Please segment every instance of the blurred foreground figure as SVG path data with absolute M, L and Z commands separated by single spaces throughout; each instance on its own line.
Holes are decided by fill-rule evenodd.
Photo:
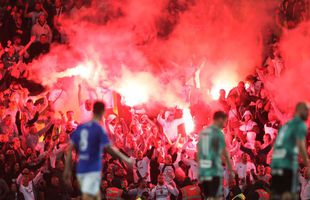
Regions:
M 306 104 L 302 102 L 297 104 L 295 111 L 294 118 L 285 124 L 280 130 L 274 146 L 272 165 L 272 180 L 271 187 L 273 195 L 273 199 L 283 199 L 287 200 L 296 199 L 297 190 L 298 157 L 298 151 L 304 164 L 307 168 L 307 174 L 310 174 L 308 158 L 306 147 L 305 139 L 307 132 L 307 128 L 305 122 L 308 118 L 308 114 L 309 110 Z
M 101 121 L 104 114 L 105 106 L 102 102 L 95 102 L 93 108 L 93 119 L 90 121 L 79 126 L 73 134 L 71 138 L 71 143 L 68 150 L 67 155 L 66 165 L 64 173 L 64 180 L 69 184 L 70 184 L 72 168 L 71 167 L 71 161 L 73 148 L 75 147 L 78 153 L 79 157 L 76 170 L 78 178 L 83 200 L 88 200 L 101 199 L 100 194 L 101 173 L 102 167 L 101 156 L 102 158 L 103 149 L 114 157 L 118 158 L 126 163 L 130 167 L 132 167 L 132 161 L 127 157 L 121 153 L 115 148 L 111 144 L 109 140 L 107 135 L 102 127 L 99 123 Z
M 221 129 L 225 126 L 227 120 L 227 116 L 223 111 L 219 111 L 214 113 L 213 120 L 213 124 L 209 127 L 201 132 L 199 136 L 198 148 L 199 170 L 199 175 L 205 199 L 211 200 L 216 199 L 220 199 L 223 197 L 222 190 L 222 179 L 223 175 L 222 160 L 222 156 L 227 167 L 230 180 L 232 180 L 232 168 L 230 159 L 226 146 L 223 133 Z

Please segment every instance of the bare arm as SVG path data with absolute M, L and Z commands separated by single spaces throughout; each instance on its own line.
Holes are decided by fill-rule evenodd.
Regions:
M 23 56 L 30 47 L 33 42 L 35 41 L 36 37 L 34 36 L 32 36 L 30 40 L 24 48 L 19 52 L 19 56 Z
M 114 147 L 110 145 L 109 145 L 105 147 L 105 152 L 109 153 L 112 157 L 120 159 L 120 160 L 125 162 L 127 165 L 127 166 L 131 168 L 133 165 L 133 161 L 128 157 L 122 153 L 117 149 Z
M 228 152 L 226 148 L 224 148 L 222 152 L 224 160 L 226 164 L 227 168 L 229 172 L 229 174 L 232 174 L 232 170 L 233 172 L 232 167 L 230 157 Z
M 302 158 L 303 162 L 306 167 L 309 167 L 308 157 L 305 143 L 305 140 L 302 140 L 298 139 L 297 141 L 297 145 L 299 149 L 299 152 Z

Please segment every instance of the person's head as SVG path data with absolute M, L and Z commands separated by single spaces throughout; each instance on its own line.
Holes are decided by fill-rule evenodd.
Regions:
M 101 120 L 104 114 L 105 110 L 105 104 L 102 102 L 98 101 L 94 103 L 93 107 L 93 111 L 94 117 L 99 119 Z
M 261 99 L 266 99 L 267 97 L 267 91 L 263 88 L 262 90 L 261 88 L 260 95 Z
M 37 133 L 37 129 L 36 126 L 33 125 L 29 127 L 29 133 L 35 135 Z
M 13 45 L 10 45 L 8 48 L 8 53 L 9 55 L 13 55 L 15 53 L 15 49 Z
M 22 176 L 23 174 L 22 178 L 22 182 L 25 186 L 26 185 L 30 182 L 31 178 L 30 172 L 29 169 L 25 168 L 22 172 Z
M 264 165 L 260 165 L 262 164 L 258 165 L 257 169 L 259 177 L 260 176 L 264 176 L 265 174 L 265 169 Z
M 297 104 L 295 110 L 295 116 L 297 116 L 301 118 L 302 120 L 307 121 L 309 113 L 309 109 L 306 103 L 305 102 L 301 102 Z
M 106 177 L 107 179 L 107 181 L 112 182 L 114 177 L 113 178 L 113 174 L 112 173 L 108 173 Z
M 55 187 L 58 187 L 60 185 L 60 181 L 58 176 L 54 175 L 51 177 L 51 185 Z
M 87 111 L 91 111 L 92 109 L 93 103 L 91 99 L 87 99 L 86 101 L 85 99 L 85 108 Z
M 239 92 L 243 92 L 245 89 L 245 84 L 242 80 L 241 82 L 239 82 L 237 87 Z
M 104 190 L 108 188 L 108 181 L 104 180 L 101 181 L 101 187 L 100 185 L 102 191 L 103 190 Z
M 14 137 L 16 138 L 13 138 L 13 145 L 14 149 L 19 149 L 21 147 L 21 143 L 19 138 L 18 137 Z
M 26 150 L 26 152 L 25 152 L 27 157 L 29 157 L 33 152 L 32 148 L 28 147 Z
M 127 179 L 123 178 L 121 181 L 121 188 L 126 189 L 128 187 L 128 183 Z
M 74 111 L 70 110 L 66 112 L 66 116 L 68 121 L 70 121 L 74 120 Z
M 12 124 L 12 117 L 9 113 L 8 116 L 7 114 L 3 120 L 4 125 L 9 126 Z
M 270 111 L 268 114 L 268 119 L 270 122 L 278 120 L 277 119 L 277 118 L 274 112 L 275 111 Z
M 0 155 L 0 161 L 3 162 L 5 161 L 5 156 L 2 152 Z
M 44 15 L 43 13 L 39 15 L 38 20 L 38 21 L 40 25 L 44 25 L 46 22 L 46 18 L 45 13 Z
M 119 123 L 117 124 L 116 125 L 114 130 L 115 134 L 118 134 L 119 135 L 123 133 L 123 129 L 121 124 Z
M 157 135 L 159 131 L 159 130 L 157 126 L 153 126 L 151 130 L 152 130 L 152 134 Z
M 142 160 L 143 158 L 143 153 L 140 149 L 137 153 L 137 158 L 138 160 Z
M 60 0 L 55 0 L 55 6 L 56 8 L 60 8 L 62 5 L 62 1 Z
M 145 180 L 146 179 L 140 178 L 138 182 L 139 186 L 139 188 L 143 189 L 147 187 L 147 184 Z
M 248 156 L 248 154 L 244 153 L 242 153 L 241 159 L 243 163 L 247 163 L 249 159 Z
M 38 3 L 35 3 L 35 11 L 40 12 L 42 7 L 42 4 L 40 2 L 36 2 Z
M 20 165 L 17 161 L 14 165 L 14 171 L 16 172 L 20 171 Z
M 268 134 L 266 133 L 263 137 L 264 144 L 270 144 L 271 140 L 271 138 L 270 134 Z
M 221 111 L 216 111 L 218 112 L 215 112 L 213 116 L 213 120 L 214 124 L 218 126 L 220 128 L 224 128 L 225 124 L 226 126 L 227 118 L 227 114 L 225 112 Z
M 244 121 L 247 122 L 251 120 L 252 119 L 252 115 L 250 111 L 248 110 L 246 111 L 245 112 L 243 116 Z
M 261 150 L 261 142 L 259 141 L 255 141 L 254 145 L 254 149 L 257 153 L 258 152 Z
M 165 164 L 167 165 L 171 165 L 172 163 L 172 159 L 171 155 L 166 155 L 165 160 Z
M 61 133 L 59 136 L 59 143 L 62 144 L 66 143 L 67 139 L 67 134 L 65 133 Z
M 159 185 L 163 185 L 165 182 L 164 175 L 163 174 L 159 174 L 158 177 L 158 183 Z
M 65 167 L 64 162 L 62 160 L 58 160 L 56 163 L 56 168 L 61 171 L 64 171 Z
M 16 191 L 17 193 L 17 184 L 13 182 L 10 186 L 10 191 L 15 193 Z
M 32 110 L 34 108 L 34 104 L 32 99 L 28 99 L 26 103 L 26 107 L 28 110 Z
M 41 34 L 39 40 L 41 44 L 46 44 L 48 42 L 48 38 L 46 34 Z
M 221 99 L 225 99 L 226 97 L 226 91 L 223 89 L 222 88 L 219 92 L 220 96 L 219 98 Z
M 17 35 L 15 36 L 13 41 L 14 45 L 18 45 L 17 46 L 21 44 L 21 37 Z

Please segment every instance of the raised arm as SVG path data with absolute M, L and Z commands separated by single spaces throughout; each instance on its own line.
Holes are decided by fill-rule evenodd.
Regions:
M 133 166 L 133 162 L 130 158 L 126 156 L 117 149 L 114 147 L 110 145 L 109 145 L 105 147 L 105 152 L 109 153 L 111 156 L 117 158 L 126 163 L 128 167 L 132 168 Z
M 36 37 L 35 36 L 31 36 L 31 39 L 30 40 L 24 48 L 19 52 L 19 56 L 23 56 L 30 47 L 32 44 L 36 39 Z

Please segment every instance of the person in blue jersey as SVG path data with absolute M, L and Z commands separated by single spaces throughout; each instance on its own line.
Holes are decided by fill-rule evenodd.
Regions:
M 78 158 L 76 169 L 77 177 L 79 182 L 83 200 L 100 200 L 100 188 L 101 178 L 102 162 L 101 160 L 103 151 L 104 151 L 117 158 L 124 161 L 131 169 L 133 165 L 133 161 L 118 150 L 111 144 L 106 133 L 102 127 L 99 123 L 104 115 L 105 107 L 104 102 L 95 102 L 93 106 L 93 119 L 90 121 L 80 125 L 72 135 L 71 138 L 71 142 L 67 152 L 67 156 L 64 174 L 64 179 L 69 185 L 72 175 L 71 164 L 72 156 L 72 152 L 74 148 L 77 150 Z

